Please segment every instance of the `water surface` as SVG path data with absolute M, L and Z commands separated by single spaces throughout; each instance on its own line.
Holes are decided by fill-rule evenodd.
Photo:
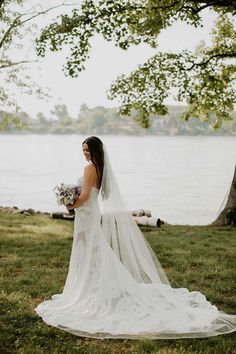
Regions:
M 100 136 L 105 143 L 121 190 L 130 209 L 144 208 L 151 210 L 153 216 L 159 217 L 168 222 L 179 224 L 207 224 L 213 221 L 228 190 L 232 180 L 236 158 L 236 137 L 190 136 L 163 136 L 159 137 L 149 136 L 142 137 L 124 136 Z M 82 154 L 81 144 L 85 136 L 79 135 L 30 135 L 0 135 L 0 205 L 11 206 L 15 205 L 21 208 L 30 207 L 44 211 L 64 210 L 62 206 L 57 206 L 52 189 L 55 185 L 62 182 L 73 183 L 83 174 L 83 169 L 86 163 Z

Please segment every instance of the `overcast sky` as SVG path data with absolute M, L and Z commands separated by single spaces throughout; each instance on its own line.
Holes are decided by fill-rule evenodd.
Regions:
M 18 95 L 18 100 L 21 105 L 22 109 L 34 116 L 40 111 L 48 115 L 55 104 L 66 104 L 71 115 L 77 117 L 81 104 L 86 103 L 89 107 L 93 107 L 97 105 L 103 105 L 109 107 L 117 106 L 119 102 L 107 100 L 106 93 L 112 81 L 119 75 L 123 73 L 127 74 L 144 62 L 158 50 L 145 45 L 134 46 L 126 51 L 118 48 L 111 42 L 106 42 L 101 36 L 96 36 L 92 42 L 92 49 L 90 54 L 90 58 L 86 64 L 86 71 L 81 73 L 78 78 L 73 79 L 66 77 L 62 71 L 62 66 L 66 57 L 65 49 L 57 53 L 48 52 L 47 58 L 41 59 L 41 77 L 38 76 L 38 72 L 32 72 L 33 77 L 44 86 L 50 87 L 52 97 L 48 102 L 29 97 L 22 98 Z M 215 18 L 212 12 L 203 11 L 203 23 L 204 27 L 196 29 L 181 23 L 177 23 L 171 28 L 162 32 L 159 38 L 159 46 L 160 50 L 176 52 L 185 49 L 193 50 L 202 39 L 209 44 L 210 38 L 209 34 L 214 22 Z M 172 98 L 168 98 L 167 103 L 172 104 L 177 104 Z M 38 23 L 43 26 L 43 19 L 41 18 Z

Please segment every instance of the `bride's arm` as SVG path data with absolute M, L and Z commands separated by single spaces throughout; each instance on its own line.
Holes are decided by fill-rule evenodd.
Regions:
M 77 199 L 73 204 L 69 205 L 69 208 L 67 209 L 72 209 L 77 208 L 84 204 L 89 198 L 92 187 L 94 183 L 94 181 L 96 177 L 96 169 L 94 165 L 89 165 L 85 167 L 84 172 L 84 178 L 83 185 L 81 193 Z

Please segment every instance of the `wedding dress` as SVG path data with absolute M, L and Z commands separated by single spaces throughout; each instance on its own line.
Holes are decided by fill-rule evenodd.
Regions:
M 98 198 L 99 190 L 93 186 L 89 199 L 80 207 L 75 210 L 74 233 L 69 269 L 63 292 L 54 296 L 38 305 L 35 310 L 47 324 L 80 336 L 99 338 L 125 338 L 142 339 L 200 337 L 214 336 L 235 331 L 236 327 L 236 315 L 226 314 L 208 301 L 204 295 L 197 291 L 190 291 L 185 288 L 172 288 L 156 256 L 130 214 L 117 208 L 113 205 L 109 212 L 105 212 L 101 215 Z M 105 170 L 102 184 L 107 186 L 103 188 L 103 196 L 110 193 L 115 184 L 110 184 L 113 177 L 108 163 Z M 83 185 L 83 179 L 79 178 L 78 184 Z M 113 204 L 118 201 L 114 197 Z

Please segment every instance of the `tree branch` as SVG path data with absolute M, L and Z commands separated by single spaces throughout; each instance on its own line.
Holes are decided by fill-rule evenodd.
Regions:
M 234 58 L 236 57 L 236 53 L 218 53 L 220 54 L 216 54 L 211 56 L 206 60 L 202 62 L 198 63 L 194 63 L 190 68 L 186 69 L 186 70 L 190 71 L 191 70 L 196 66 L 206 66 L 212 59 L 217 58 Z
M 208 4 L 204 5 L 200 7 L 195 10 L 193 8 L 193 13 L 196 14 L 205 9 L 212 6 L 211 4 Z
M 5 1 L 6 0 L 0 0 L 0 8 L 1 8 Z
M 62 4 L 58 5 L 52 7 L 47 9 L 40 12 L 36 12 L 35 14 L 28 18 L 22 21 L 21 20 L 21 24 L 23 24 L 31 20 L 36 17 L 43 15 L 55 9 L 66 5 L 67 6 L 73 6 L 76 4 L 67 4 L 67 5 L 63 2 Z M 22 16 L 26 16 L 28 14 L 26 13 L 24 14 L 20 15 Z
M 4 64 L 0 64 L 0 70 L 6 68 L 13 66 L 14 66 L 27 63 L 31 63 L 38 62 L 37 60 L 33 60 L 29 61 L 25 60 L 24 61 L 14 62 L 5 62 L 5 64 L 3 63 Z
M 17 24 L 18 20 L 20 19 L 21 15 L 18 16 L 14 19 L 12 23 L 4 34 L 0 42 L 0 48 L 2 47 L 8 36 L 12 30 L 14 28 L 18 26 L 20 24 Z
M 208 7 L 212 7 L 212 6 L 216 7 L 231 8 L 235 10 L 236 10 L 236 1 L 234 0 L 194 0 L 193 3 L 201 4 L 205 4 L 206 5 L 202 5 L 196 12 L 197 13 Z

